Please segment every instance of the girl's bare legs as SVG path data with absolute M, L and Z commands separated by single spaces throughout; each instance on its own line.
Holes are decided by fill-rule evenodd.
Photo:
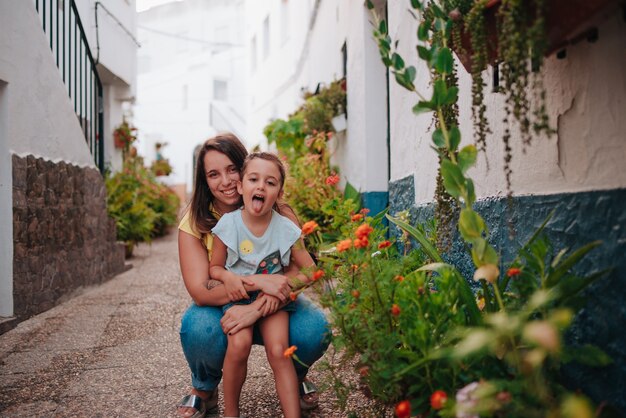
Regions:
M 259 321 L 259 325 L 262 337 L 264 342 L 266 353 L 274 374 L 276 389 L 285 418 L 300 418 L 301 414 L 299 400 L 298 381 L 292 359 L 284 357 L 284 352 L 288 347 L 289 314 L 284 311 L 279 311 Z
M 223 370 L 224 405 L 225 409 L 224 414 L 225 417 L 237 417 L 240 415 L 239 408 L 239 402 L 241 391 L 247 375 L 247 363 L 251 348 L 252 342 L 252 326 L 239 331 L 233 335 L 228 335 L 228 344 L 224 361 Z

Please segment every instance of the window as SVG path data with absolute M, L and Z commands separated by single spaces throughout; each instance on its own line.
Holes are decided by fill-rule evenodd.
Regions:
M 263 24 L 263 59 L 266 60 L 270 53 L 270 27 L 269 16 L 267 16 L 264 21 Z
M 256 71 L 257 59 L 257 40 L 256 35 L 253 37 L 251 41 L 250 54 L 250 67 L 252 72 Z
M 228 97 L 228 85 L 227 81 L 214 79 L 216 80 L 213 80 L 213 99 L 215 100 L 226 101 Z

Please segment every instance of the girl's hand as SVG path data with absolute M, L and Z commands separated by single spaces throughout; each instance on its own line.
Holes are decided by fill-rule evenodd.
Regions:
M 278 274 L 272 274 L 270 275 L 263 275 L 262 279 L 256 281 L 258 288 L 266 294 L 278 298 L 280 302 L 284 302 L 288 300 L 291 289 L 288 282 L 288 278 L 286 276 Z
M 230 301 L 237 301 L 243 299 L 248 299 L 249 296 L 243 284 L 249 284 L 243 277 L 233 274 L 224 281 L 224 284 Z
M 263 300 L 263 305 L 260 310 L 262 317 L 265 317 L 274 313 L 280 308 L 281 304 L 280 300 L 273 296 L 264 294 L 257 298 Z
M 243 329 L 252 326 L 262 317 L 261 313 L 259 310 L 260 303 L 254 302 L 248 305 L 235 305 L 228 309 L 220 321 L 224 334 L 232 335 Z

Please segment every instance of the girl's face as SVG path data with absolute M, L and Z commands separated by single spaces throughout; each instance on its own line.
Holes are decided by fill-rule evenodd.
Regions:
M 216 210 L 220 213 L 226 213 L 236 209 L 240 206 L 241 201 L 241 197 L 237 190 L 237 185 L 240 179 L 240 174 L 238 169 L 234 163 L 224 154 L 215 150 L 209 150 L 204 157 L 204 164 L 206 180 L 209 188 L 214 198 L 213 204 Z
M 272 208 L 278 199 L 282 196 L 281 175 L 279 170 L 274 162 L 265 160 L 260 158 L 255 158 L 247 163 L 246 170 L 241 181 L 238 185 L 238 192 L 243 195 L 244 207 L 247 212 L 254 216 L 261 216 L 270 213 Z

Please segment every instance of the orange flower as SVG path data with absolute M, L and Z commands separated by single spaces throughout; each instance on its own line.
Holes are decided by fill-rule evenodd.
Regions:
M 368 208 L 364 208 L 360 210 L 360 213 L 364 214 L 362 215 L 366 215 L 371 211 Z
M 354 272 L 358 270 L 359 266 L 355 264 L 354 263 L 351 267 L 351 270 Z
M 399 316 L 401 311 L 400 307 L 396 304 L 393 304 L 391 310 L 391 314 L 394 316 Z
M 373 229 L 369 224 L 365 223 L 364 223 L 357 228 L 355 232 L 356 237 L 359 238 L 368 237 L 369 235 L 373 230 Z
M 352 215 L 351 220 L 353 222 L 358 222 L 362 220 L 363 220 L 364 216 L 363 214 L 359 213 L 357 214 Z
M 398 282 L 403 282 L 405 279 L 405 277 L 401 275 L 398 275 L 394 277 L 394 280 Z
M 352 246 L 352 240 L 350 239 L 345 239 L 347 240 L 340 241 L 337 245 L 336 247 L 338 252 L 342 252 L 347 250 L 351 248 Z
M 360 297 L 360 294 L 359 290 L 354 289 L 351 293 L 354 298 L 356 299 Z
M 327 177 L 325 181 L 327 185 L 335 185 L 340 181 L 340 177 L 335 173 L 332 173 L 331 175 Z
M 355 239 L 353 242 L 354 247 L 357 248 L 366 248 L 369 244 L 368 238 L 366 236 L 364 237 Z
M 378 249 L 383 249 L 391 246 L 391 242 L 387 240 L 386 240 L 378 244 Z
M 437 390 L 431 395 L 430 400 L 431 407 L 436 410 L 442 409 L 444 406 L 448 398 L 447 399 L 447 395 L 444 391 L 440 390 Z
M 308 235 L 315 231 L 318 227 L 318 224 L 313 220 L 306 222 L 302 227 L 302 232 L 304 235 Z
M 397 418 L 410 418 L 411 412 L 411 406 L 409 401 L 405 400 L 398 403 L 395 408 L 395 413 Z
M 290 292 L 289 297 L 291 301 L 295 301 L 296 300 L 298 295 L 294 292 Z
M 289 358 L 293 357 L 296 350 L 297 350 L 297 346 L 293 345 L 291 347 L 287 348 L 284 352 L 284 356 L 285 358 Z
M 312 281 L 316 281 L 323 277 L 324 275 L 324 271 L 322 270 L 318 270 L 314 272 L 312 276 Z
M 516 268 L 512 267 L 507 270 L 506 274 L 508 277 L 512 277 L 520 275 L 522 272 L 523 271 L 519 268 Z

